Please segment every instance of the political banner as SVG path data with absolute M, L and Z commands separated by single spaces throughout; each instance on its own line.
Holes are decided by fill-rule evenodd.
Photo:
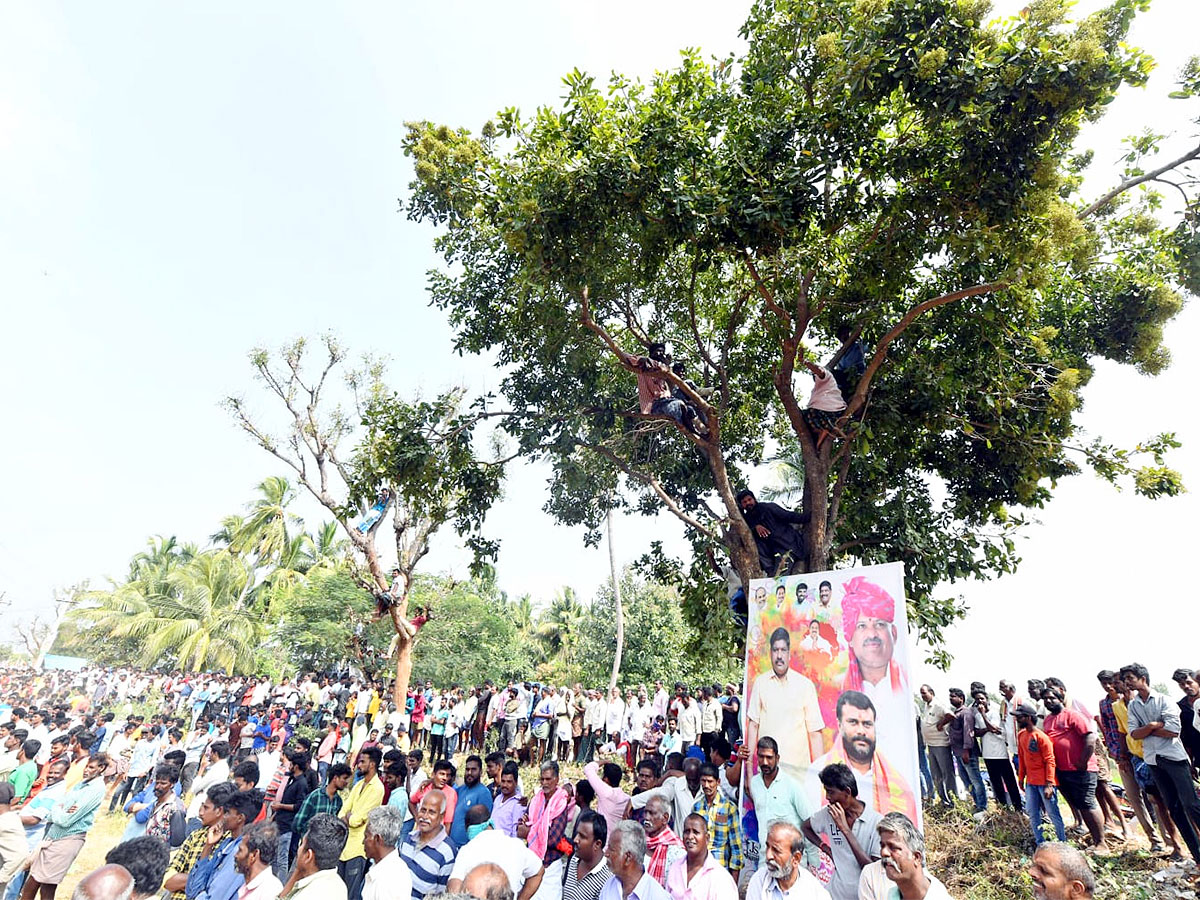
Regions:
M 816 811 L 826 802 L 818 774 L 830 763 L 845 763 L 854 773 L 860 800 L 879 813 L 902 811 L 920 826 L 920 789 L 910 647 L 907 625 L 902 563 L 753 580 L 750 585 L 746 655 L 744 731 L 750 754 L 751 776 L 758 771 L 756 744 L 760 737 L 772 737 L 778 746 L 778 769 L 799 781 L 810 811 Z

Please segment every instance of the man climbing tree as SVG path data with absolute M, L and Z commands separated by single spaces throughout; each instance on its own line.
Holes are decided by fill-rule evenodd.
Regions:
M 259 348 L 249 354 L 257 378 L 284 409 L 282 436 L 251 418 L 241 397 L 228 397 L 224 403 L 244 431 L 295 473 L 301 483 L 335 518 L 349 538 L 359 561 L 358 581 L 376 600 L 378 617 L 388 616 L 396 633 L 390 651 L 396 666 L 394 700 L 399 708 L 404 704 L 411 672 L 414 640 L 430 614 L 423 607 L 411 621 L 406 610 L 415 568 L 428 551 L 431 539 L 441 526 L 449 522 L 474 553 L 477 568 L 494 555 L 498 545 L 479 535 L 484 516 L 499 494 L 504 463 L 481 460 L 474 451 L 475 427 L 489 415 L 485 411 L 465 409 L 462 391 L 448 391 L 432 401 L 405 402 L 384 386 L 382 366 L 369 362 L 365 370 L 344 374 L 353 395 L 358 420 L 353 420 L 325 395 L 330 375 L 345 362 L 347 351 L 328 335 L 321 342 L 326 353 L 315 375 L 305 371 L 307 341 L 299 338 L 275 356 Z M 387 516 L 381 514 L 364 532 L 354 523 L 363 497 L 382 497 L 387 490 L 397 562 L 389 584 L 375 539 Z M 357 436 L 357 443 L 347 449 L 342 445 Z
M 1162 434 L 1126 451 L 1080 435 L 1074 416 L 1097 357 L 1156 373 L 1168 363 L 1161 332 L 1197 280 L 1197 211 L 1183 178 L 1184 215 L 1167 214 L 1155 183 L 1200 156 L 1200 149 L 1159 165 L 1156 140 L 1137 142 L 1125 173 L 1094 173 L 1110 190 L 1098 199 L 1084 193 L 1083 174 L 1091 158 L 1073 146 L 1082 124 L 1098 117 L 1122 87 L 1143 85 L 1151 62 L 1124 40 L 1140 2 L 1124 0 L 1070 24 L 1063 4 L 1035 0 L 1019 18 L 989 24 L 986 3 L 957 0 L 765 0 L 753 6 L 743 30 L 745 53 L 712 63 L 697 51 L 643 85 L 616 74 L 606 88 L 578 70 L 568 75 L 565 101 L 525 119 L 508 109 L 478 135 L 428 123 L 411 123 L 405 149 L 416 162 L 409 217 L 444 227 L 436 241 L 450 268 L 431 276 L 432 301 L 447 311 L 461 352 L 494 352 L 506 367 L 502 391 L 513 409 L 502 425 L 530 455 L 553 465 L 549 512 L 597 537 L 604 496 L 649 514 L 665 509 L 683 523 L 696 551 L 689 563 L 652 556 L 655 575 L 684 581 L 691 616 L 718 614 L 719 593 L 701 550 L 721 546 L 744 581 L 763 573 L 755 540 L 734 495 L 746 467 L 762 463 L 768 439 L 799 460 L 805 537 L 800 569 L 827 569 L 838 559 L 904 560 L 914 623 L 933 642 L 960 610 L 931 593 L 941 581 L 1009 572 L 1017 562 L 1012 536 L 1026 510 L 1044 506 L 1056 481 L 1085 465 L 1150 497 L 1176 493 L 1182 486 L 1162 457 L 1175 440 Z M 655 373 L 705 412 L 706 437 L 679 426 L 647 458 L 625 421 L 630 342 L 648 348 L 651 333 L 698 363 L 699 397 L 672 371 Z M 823 441 L 805 416 L 795 377 L 803 357 L 849 356 L 860 339 L 864 360 L 836 426 L 849 438 Z M 1179 97 L 1192 97 L 1200 86 L 1200 65 L 1185 71 Z

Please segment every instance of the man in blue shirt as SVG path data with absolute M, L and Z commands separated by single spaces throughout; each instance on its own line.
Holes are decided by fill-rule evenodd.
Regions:
M 230 798 L 224 812 L 224 823 L 227 835 L 213 852 L 211 862 L 199 876 L 195 885 L 190 877 L 187 887 L 187 900 L 235 900 L 244 882 L 244 876 L 236 869 L 235 860 L 244 827 L 254 820 L 261 808 L 263 801 L 263 793 L 255 788 L 247 791 L 239 791 Z
M 468 842 L 466 815 L 468 810 L 474 805 L 483 805 L 490 811 L 493 805 L 493 800 L 490 789 L 481 783 L 483 766 L 482 759 L 477 755 L 469 755 L 464 763 L 464 784 L 456 786 L 457 800 L 450 832 L 450 837 L 453 843 L 460 848 Z

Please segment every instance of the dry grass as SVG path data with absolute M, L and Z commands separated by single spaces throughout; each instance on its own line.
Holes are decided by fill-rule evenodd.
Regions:
M 1026 818 L 1009 810 L 992 810 L 982 822 L 973 821 L 968 805 L 958 804 L 952 809 L 931 808 L 926 810 L 925 832 L 930 868 L 957 900 L 1014 900 L 1033 897 L 1027 870 L 1035 846 Z M 1097 897 L 1148 900 L 1156 895 L 1149 876 L 1166 864 L 1163 860 L 1151 856 L 1144 841 L 1139 837 L 1138 842 L 1120 848 L 1124 851 L 1105 857 L 1087 854 L 1098 881 Z
M 119 842 L 128 824 L 129 816 L 119 810 L 110 816 L 107 811 L 106 800 L 89 832 L 84 846 L 56 893 L 56 898 L 69 898 L 79 880 L 86 874 L 103 865 L 106 853 Z

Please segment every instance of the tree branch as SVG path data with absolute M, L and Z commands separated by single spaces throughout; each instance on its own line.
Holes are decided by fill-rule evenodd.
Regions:
M 609 460 L 628 476 L 637 480 L 650 487 L 669 511 L 685 524 L 715 541 L 719 540 L 716 534 L 682 509 L 666 491 L 658 480 L 653 476 L 635 469 L 610 450 L 602 445 L 581 443 Z
M 1145 182 L 1158 179 L 1158 177 L 1195 159 L 1200 157 L 1200 144 L 1185 154 L 1155 169 L 1125 181 L 1101 197 L 1078 214 L 1080 219 L 1090 217 L 1119 195 Z
M 872 357 L 857 386 L 843 415 L 842 421 L 852 417 L 863 405 L 873 377 L 886 359 L 888 347 L 898 337 L 922 314 L 930 310 L 967 297 L 996 292 L 1008 286 L 1006 282 L 995 282 L 974 286 L 926 300 L 910 309 L 880 340 Z

